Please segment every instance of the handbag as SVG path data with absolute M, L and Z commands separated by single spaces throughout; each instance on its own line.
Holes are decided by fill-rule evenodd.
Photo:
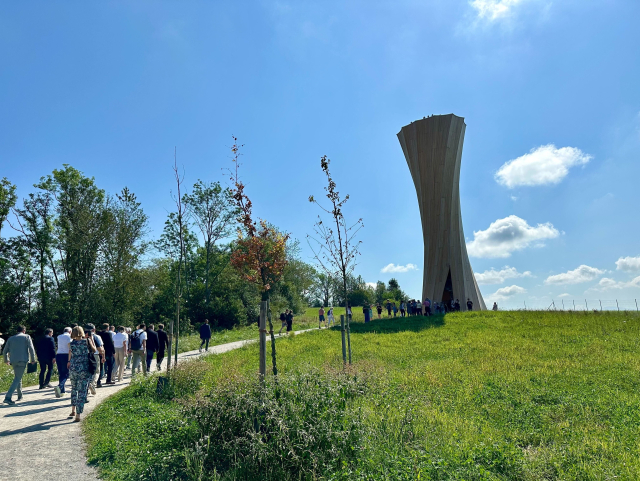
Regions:
M 27 366 L 27 374 L 29 374 L 37 372 L 38 366 L 39 365 L 35 362 L 33 363 L 28 363 Z
M 97 361 L 95 358 L 94 353 L 90 352 L 89 352 L 87 356 L 88 356 L 88 366 L 87 370 L 89 374 L 94 375 L 97 371 Z

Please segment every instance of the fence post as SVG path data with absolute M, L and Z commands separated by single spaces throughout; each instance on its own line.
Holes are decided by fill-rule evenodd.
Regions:
M 618 313 L 619 311 L 619 305 L 617 300 L 616 298 L 616 302 Z
M 261 381 L 264 381 L 266 374 L 266 329 L 267 307 L 267 301 L 262 301 L 260 305 L 259 330 L 259 346 L 260 350 L 259 371 Z
M 345 316 L 341 314 L 340 318 L 341 322 L 341 328 L 342 346 L 343 364 L 345 364 L 346 366 L 347 360 L 346 352 L 345 331 Z

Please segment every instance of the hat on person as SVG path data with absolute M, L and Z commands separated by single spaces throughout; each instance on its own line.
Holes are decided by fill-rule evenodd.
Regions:
M 87 331 L 91 331 L 95 329 L 95 328 L 94 324 L 90 323 L 88 323 L 87 325 L 86 323 L 84 330 Z

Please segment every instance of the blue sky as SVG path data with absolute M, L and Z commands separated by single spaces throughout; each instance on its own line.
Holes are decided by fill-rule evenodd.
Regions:
M 0 7 L 0 174 L 17 184 L 22 198 L 39 178 L 66 162 L 95 178 L 99 186 L 113 193 L 126 186 L 137 194 L 150 218 L 151 233 L 158 234 L 171 205 L 173 146 L 190 184 L 202 180 L 225 180 L 233 134 L 244 144 L 242 173 L 257 214 L 302 240 L 303 257 L 310 259 L 304 236 L 311 232 L 317 208 L 307 202 L 308 195 L 323 193 L 319 157 L 328 154 L 339 189 L 351 196 L 346 215 L 364 219 L 362 255 L 357 271 L 369 282 L 396 277 L 411 297 L 421 294 L 422 236 L 415 191 L 396 135 L 402 126 L 426 115 L 452 113 L 465 117 L 467 125 L 461 172 L 461 199 L 465 235 L 485 300 L 515 306 L 525 303 L 545 307 L 553 301 L 634 299 L 640 296 L 640 188 L 640 28 L 640 2 L 616 0 L 326 1 L 318 2 L 4 2 Z

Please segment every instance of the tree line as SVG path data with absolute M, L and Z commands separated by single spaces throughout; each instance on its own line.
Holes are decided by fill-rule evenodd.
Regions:
M 233 265 L 243 254 L 247 228 L 232 189 L 225 187 L 218 181 L 198 181 L 179 197 L 184 212 L 169 212 L 159 237 L 151 238 L 149 230 L 149 219 L 136 195 L 126 187 L 116 194 L 109 194 L 92 179 L 70 165 L 64 165 L 34 184 L 34 191 L 19 200 L 16 186 L 5 178 L 0 181 L 0 332 L 9 333 L 18 325 L 24 324 L 32 332 L 39 333 L 47 327 L 59 330 L 65 326 L 90 322 L 130 326 L 142 323 L 166 323 L 175 318 L 176 294 L 181 298 L 180 331 L 184 333 L 208 318 L 215 328 L 225 328 L 257 322 L 264 291 Z M 345 305 L 344 280 L 317 269 L 300 258 L 299 242 L 287 237 L 282 274 L 269 289 L 271 307 L 276 313 L 288 308 L 299 314 L 312 305 Z M 346 276 L 349 305 L 353 306 L 407 298 L 394 278 L 386 285 L 379 281 L 374 289 L 361 278 L 350 273 Z

